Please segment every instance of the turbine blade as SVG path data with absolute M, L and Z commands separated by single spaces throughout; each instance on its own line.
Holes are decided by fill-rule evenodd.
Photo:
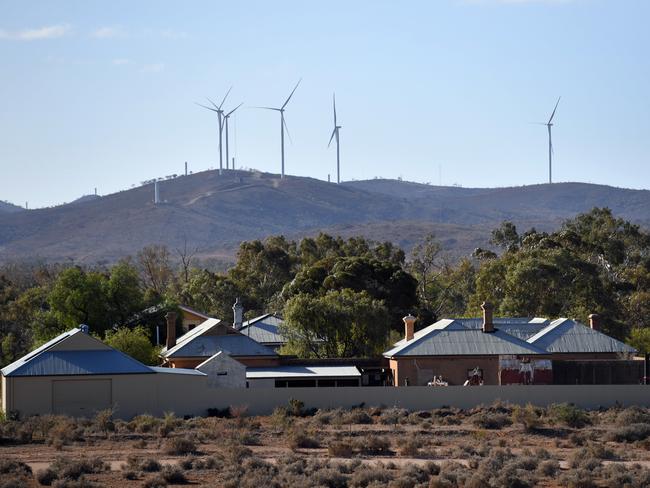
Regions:
M 206 97 L 206 98 L 213 106 L 216 110 L 217 111 L 221 110 L 220 109 L 220 107 L 215 104 L 210 98 Z
M 284 117 L 282 115 L 282 122 L 287 135 L 291 144 L 293 144 L 292 139 L 289 132 L 288 127 L 286 123 L 286 121 Z
M 232 85 L 228 90 L 223 99 L 221 103 L 218 108 L 221 109 L 227 97 L 232 89 Z
M 301 77 L 297 83 L 287 99 L 281 108 L 284 109 L 289 102 L 294 93 L 298 87 L 302 79 Z
M 553 111 L 549 119 L 548 123 L 550 124 L 553 119 L 553 118 L 555 114 L 561 98 L 560 96 L 557 101 Z
M 332 132 L 330 139 L 327 146 L 329 148 L 334 137 L 337 131 L 336 127 L 335 127 Z
M 243 102 L 236 107 L 225 115 L 225 117 L 228 117 L 233 113 L 240 107 L 243 105 Z
M 333 107 L 334 123 L 335 128 L 337 124 L 337 122 L 336 103 L 335 102 L 335 93 L 333 93 Z
M 195 104 L 201 107 L 209 110 L 214 112 L 218 112 L 218 111 L 212 108 L 201 104 L 197 102 L 195 102 Z
M 277 111 L 281 111 L 281 109 L 273 107 L 259 106 L 252 106 L 249 108 L 261 109 L 265 109 Z

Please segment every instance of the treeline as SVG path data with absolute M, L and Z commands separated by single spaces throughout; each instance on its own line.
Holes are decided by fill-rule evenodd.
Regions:
M 156 325 L 164 325 L 164 313 L 182 303 L 229 322 L 232 318 L 232 305 L 238 296 L 244 304 L 246 319 L 268 312 L 282 313 L 286 320 L 286 333 L 290 340 L 285 352 L 305 356 L 366 356 L 380 353 L 393 340 L 399 339 L 402 329 L 401 317 L 408 313 L 416 314 L 420 328 L 442 317 L 479 316 L 481 301 L 490 300 L 499 316 L 571 317 L 586 322 L 589 313 L 600 313 L 605 331 L 646 351 L 650 345 L 650 235 L 637 226 L 616 217 L 608 209 L 596 209 L 565 222 L 556 232 L 518 231 L 512 223 L 506 221 L 490 235 L 494 250 L 478 249 L 470 256 L 452 263 L 434 236 L 428 236 L 408 255 L 390 242 L 376 243 L 360 237 L 345 239 L 324 234 L 294 242 L 281 236 L 241 243 L 234 266 L 222 273 L 199 267 L 193 253 L 186 249 L 170 250 L 161 246 L 145 247 L 137 256 L 125 259 L 111 267 L 92 267 L 15 263 L 0 267 L 0 363 L 7 364 L 36 345 L 65 330 L 86 322 L 94 333 L 142 359 L 156 357 L 151 351 L 140 351 L 144 336 L 151 338 Z M 139 347 L 128 346 L 137 339 Z

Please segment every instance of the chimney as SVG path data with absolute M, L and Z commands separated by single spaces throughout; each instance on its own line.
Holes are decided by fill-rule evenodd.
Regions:
M 167 333 L 166 344 L 167 350 L 173 348 L 176 344 L 176 313 L 170 310 L 165 316 L 167 323 Z
M 600 315 L 593 313 L 593 314 L 588 315 L 590 328 L 593 330 L 600 331 L 601 319 Z
M 236 330 L 240 330 L 243 325 L 243 307 L 238 296 L 235 303 L 232 308 L 234 317 L 233 318 L 233 326 Z
M 482 331 L 485 333 L 490 333 L 494 332 L 493 315 L 493 308 L 491 304 L 486 301 L 481 304 L 481 308 L 483 311 L 483 320 Z
M 417 319 L 413 316 L 410 314 L 404 317 L 403 316 L 403 320 L 405 325 L 405 339 L 407 342 L 413 339 L 414 337 L 414 325 Z

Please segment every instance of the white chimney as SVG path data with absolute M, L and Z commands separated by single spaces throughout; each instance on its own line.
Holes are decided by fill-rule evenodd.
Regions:
M 239 297 L 237 297 L 236 301 L 232 308 L 234 316 L 233 319 L 233 326 L 236 330 L 240 330 L 243 325 L 243 307 L 240 301 Z

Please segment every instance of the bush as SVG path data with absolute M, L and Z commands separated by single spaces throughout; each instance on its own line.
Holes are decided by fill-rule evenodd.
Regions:
M 530 404 L 528 404 L 524 407 L 517 405 L 513 408 L 512 417 L 513 422 L 521 424 L 527 432 L 534 431 L 540 428 L 541 424 L 540 414 L 536 408 Z
M 398 440 L 398 451 L 400 456 L 409 457 L 417 457 L 419 454 L 419 449 L 421 446 L 421 442 L 417 439 L 412 437 L 409 437 Z
M 594 482 L 592 474 L 586 470 L 571 470 L 560 478 L 560 485 L 569 488 L 596 488 L 597 484 Z
M 30 484 L 25 477 L 21 476 L 17 476 L 9 475 L 10 476 L 0 478 L 0 488 L 29 488 Z
M 312 449 L 320 446 L 318 439 L 313 436 L 308 435 L 307 433 L 301 430 L 295 430 L 291 431 L 288 436 L 288 445 L 291 449 L 306 448 Z
M 328 446 L 328 455 L 332 457 L 342 457 L 344 458 L 351 457 L 353 453 L 353 449 L 351 443 L 348 441 L 332 441 Z
M 167 483 L 174 484 L 183 484 L 187 483 L 187 479 L 182 469 L 179 466 L 165 465 L 161 471 L 160 475 Z
M 42 485 L 46 486 L 50 486 L 57 478 L 57 474 L 53 469 L 48 468 L 37 471 L 36 476 L 37 481 Z
M 585 411 L 572 404 L 564 403 L 562 404 L 555 404 L 550 407 L 550 414 L 558 421 L 572 428 L 580 428 L 591 423 L 589 416 Z
M 361 409 L 354 409 L 345 413 L 342 419 L 342 423 L 347 424 L 372 424 L 373 420 L 368 413 Z
M 194 441 L 190 439 L 182 437 L 177 437 L 168 440 L 165 444 L 164 449 L 164 453 L 171 455 L 184 455 L 191 454 L 196 452 L 196 445 Z
M 320 486 L 330 488 L 346 488 L 348 485 L 348 477 L 340 473 L 340 472 L 330 468 L 319 470 L 313 473 L 310 479 L 314 486 Z
M 30 477 L 32 476 L 32 469 L 28 465 L 23 462 L 13 460 L 3 459 L 0 462 L 0 475 L 6 476 L 7 475 L 23 476 Z
M 560 468 L 559 462 L 555 460 L 544 460 L 539 464 L 537 469 L 538 473 L 544 476 L 549 477 L 553 477 L 556 475 Z
M 633 424 L 644 424 L 642 423 L 650 424 L 650 414 L 647 410 L 637 406 L 633 406 L 623 410 L 617 415 L 616 420 L 617 425 L 622 426 L 627 426 Z
M 50 469 L 55 472 L 58 480 L 78 480 L 82 475 L 87 474 L 99 473 L 110 470 L 110 466 L 99 458 L 96 457 L 87 459 L 83 458 L 79 460 L 73 460 L 63 457 L 59 457 L 50 465 Z
M 355 471 L 349 481 L 349 485 L 352 487 L 360 487 L 364 488 L 368 486 L 372 483 L 381 484 L 385 485 L 393 479 L 392 473 L 384 469 L 371 468 L 365 468 Z
M 161 464 L 155 459 L 151 458 L 139 460 L 137 458 L 135 461 L 135 467 L 140 470 L 146 472 L 159 472 L 162 468 Z M 129 459 L 129 463 L 131 462 Z
M 128 469 L 130 470 L 123 471 L 122 475 L 124 479 L 129 480 L 134 480 L 138 479 L 138 475 L 136 471 L 132 470 Z
M 632 442 L 644 440 L 650 436 L 650 424 L 644 424 L 638 423 L 621 427 L 610 432 L 608 438 L 611 440 L 618 442 Z
M 389 440 L 384 437 L 372 434 L 362 438 L 358 440 L 356 444 L 359 450 L 365 454 L 385 454 L 390 453 L 390 449 L 391 445 Z
M 144 485 L 143 483 L 143 488 L 166 488 L 168 485 L 167 481 L 161 476 L 159 475 L 145 481 Z
M 484 429 L 497 430 L 512 424 L 512 422 L 508 415 L 504 413 L 500 413 L 480 412 L 472 417 L 471 422 L 476 426 Z

